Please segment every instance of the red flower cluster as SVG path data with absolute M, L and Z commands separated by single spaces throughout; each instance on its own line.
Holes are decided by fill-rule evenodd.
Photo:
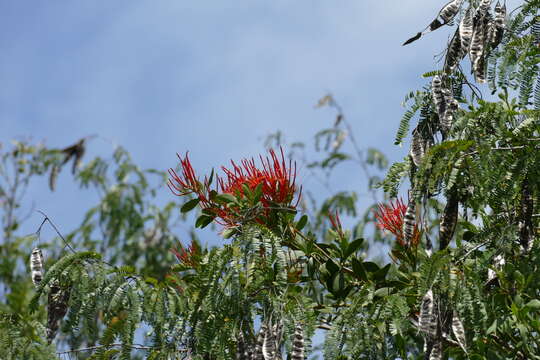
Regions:
M 252 192 L 260 186 L 261 190 L 260 202 L 262 206 L 264 215 L 268 215 L 270 210 L 282 207 L 295 209 L 301 196 L 301 187 L 295 203 L 295 194 L 298 189 L 296 185 L 296 164 L 291 161 L 286 163 L 282 148 L 280 158 L 273 150 L 269 151 L 270 156 L 265 158 L 260 157 L 261 166 L 257 167 L 254 159 L 243 159 L 239 165 L 232 161 L 232 169 L 222 167 L 225 177 L 217 177 L 217 185 L 215 190 L 210 189 L 211 181 L 206 176 L 203 182 L 199 181 L 188 158 L 188 153 L 183 160 L 179 155 L 182 171 L 180 176 L 172 169 L 168 169 L 171 176 L 168 183 L 169 187 L 174 194 L 178 196 L 194 194 L 198 197 L 201 208 L 214 215 L 217 222 L 227 227 L 237 226 L 241 221 L 240 206 L 224 206 L 213 199 L 217 193 L 234 195 L 239 201 L 246 198 L 245 188 Z
M 179 250 L 172 248 L 171 251 L 176 257 L 180 263 L 189 266 L 194 267 L 197 265 L 198 261 L 197 257 L 200 255 L 200 249 L 198 245 L 194 240 L 186 249 L 181 243 L 178 249 Z
M 406 246 L 403 235 L 403 228 L 404 218 L 407 208 L 402 199 L 397 199 L 394 203 L 390 202 L 390 205 L 378 203 L 378 211 L 375 211 L 375 218 L 377 222 L 376 225 L 379 229 L 388 231 L 396 236 L 398 243 L 403 246 Z M 412 240 L 412 244 L 415 245 L 418 243 L 420 235 L 417 224 L 415 224 Z

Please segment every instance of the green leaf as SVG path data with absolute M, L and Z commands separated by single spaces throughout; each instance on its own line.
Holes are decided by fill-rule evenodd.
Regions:
M 492 333 L 496 332 L 497 328 L 497 319 L 495 319 L 491 326 L 486 330 L 486 335 L 488 335 Z
M 534 299 L 530 301 L 524 306 L 527 308 L 536 310 L 540 309 L 540 300 L 536 299 Z
M 307 215 L 303 215 L 300 219 L 296 224 L 296 228 L 299 232 L 300 231 L 304 228 L 307 223 L 308 219 L 308 217 Z
M 365 281 L 369 280 L 365 269 L 361 262 L 358 259 L 354 258 L 352 260 L 352 265 L 353 271 L 356 277 L 361 280 Z
M 392 264 L 387 264 L 387 265 L 376 272 L 374 273 L 373 278 L 378 281 L 380 281 L 384 280 Z
M 259 183 L 254 190 L 253 195 L 253 205 L 255 205 L 260 199 L 262 195 L 262 193 L 263 183 Z
M 195 198 L 195 199 L 190 200 L 184 204 L 181 208 L 181 212 L 184 213 L 191 211 L 191 210 L 199 204 L 200 200 L 199 198 Z
M 362 237 L 351 242 L 344 253 L 344 259 L 346 259 L 352 254 L 356 252 L 360 248 L 364 241 L 364 240 Z
M 374 297 L 382 297 L 390 295 L 392 291 L 392 289 L 388 287 L 384 287 L 379 289 L 374 292 Z
M 214 220 L 214 217 L 213 217 L 206 215 L 202 215 L 198 217 L 196 221 L 195 226 L 196 227 L 204 228 Z
M 237 198 L 234 195 L 226 193 L 222 193 L 224 194 L 220 194 L 216 195 L 215 199 L 217 202 L 226 203 L 235 203 L 237 202 Z
M 363 265 L 367 272 L 375 273 L 376 272 L 380 269 L 378 265 L 376 263 L 372 262 L 364 262 Z

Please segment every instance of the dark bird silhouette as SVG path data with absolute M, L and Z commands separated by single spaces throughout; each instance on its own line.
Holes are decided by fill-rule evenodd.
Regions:
M 86 150 L 86 141 L 95 136 L 89 136 L 81 139 L 76 143 L 65 148 L 59 151 L 65 156 L 60 164 L 54 164 L 51 168 L 51 172 L 49 178 L 49 186 L 52 192 L 55 190 L 57 177 L 62 167 L 72 159 L 73 159 L 72 168 L 72 174 L 75 174 L 80 165 Z

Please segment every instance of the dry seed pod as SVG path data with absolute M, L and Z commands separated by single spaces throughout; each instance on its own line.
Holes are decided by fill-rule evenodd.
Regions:
M 435 328 L 435 333 L 433 330 L 433 323 L 437 324 L 434 312 L 434 302 L 433 293 L 430 288 L 424 296 L 422 300 L 419 318 L 419 330 L 428 335 L 429 337 L 434 338 L 436 335 L 436 325 Z
M 235 357 L 236 360 L 246 360 L 251 359 L 247 357 L 247 348 L 242 331 L 240 330 L 237 337 L 237 347 Z
M 533 228 L 532 219 L 534 203 L 529 184 L 527 176 L 522 183 L 521 194 L 521 206 L 519 219 L 518 226 L 520 233 L 520 242 L 522 249 L 523 253 L 528 253 L 532 249 L 533 243 Z
M 429 358 L 429 360 L 442 360 L 442 342 L 439 338 L 433 345 Z
M 455 228 L 457 223 L 458 215 L 458 208 L 459 203 L 455 194 L 451 194 L 448 198 L 441 220 L 439 230 L 439 242 L 441 250 L 446 248 L 450 242 L 454 234 Z
M 467 352 L 466 347 L 466 341 L 465 330 L 463 324 L 460 319 L 456 311 L 453 312 L 452 323 L 452 331 L 459 345 L 463 350 L 465 352 Z
M 441 76 L 437 75 L 433 77 L 431 89 L 433 101 L 438 114 L 440 118 L 444 112 L 445 106 L 445 98 L 442 86 L 442 81 Z
M 404 216 L 403 227 L 403 237 L 406 245 L 409 246 L 413 237 L 415 227 L 416 223 L 416 205 L 414 201 L 411 197 L 411 191 L 409 191 L 409 200 L 407 208 Z
M 253 360 L 265 360 L 264 356 L 263 355 L 263 350 L 264 340 L 268 331 L 267 325 L 264 323 L 262 323 L 259 332 L 257 336 L 255 350 L 252 357 Z
M 275 333 L 271 330 L 266 332 L 263 342 L 262 351 L 263 356 L 264 360 L 274 360 L 276 353 L 276 340 Z
M 43 278 L 44 274 L 43 259 L 43 255 L 41 249 L 37 248 L 34 248 L 31 253 L 30 264 L 32 281 L 36 287 L 38 287 Z
M 409 152 L 415 166 L 419 166 L 424 156 L 427 149 L 427 143 L 422 137 L 419 131 L 415 129 L 412 134 L 412 140 Z
M 454 117 L 455 113 L 459 107 L 459 103 L 454 98 L 450 98 L 446 104 L 444 113 L 440 121 L 441 123 L 441 129 L 446 138 L 448 133 L 451 129 L 454 121 Z
M 292 343 L 291 360 L 304 360 L 304 342 L 303 329 L 301 325 L 302 324 L 297 324 L 295 330 L 293 341 Z
M 452 0 L 444 5 L 443 7 L 439 12 L 435 20 L 432 21 L 423 31 L 419 32 L 411 38 L 404 42 L 403 45 L 409 44 L 419 39 L 423 35 L 427 33 L 435 30 L 442 26 L 447 24 L 452 21 L 457 14 L 462 4 L 463 0 Z
M 454 34 L 448 46 L 446 55 L 445 59 L 444 72 L 448 74 L 452 72 L 456 67 L 459 63 L 461 59 L 461 48 L 462 50 L 460 33 L 458 28 Z
M 494 10 L 495 14 L 493 21 L 490 21 L 489 26 L 487 38 L 489 45 L 488 47 L 491 49 L 495 49 L 501 42 L 504 34 L 506 18 L 506 5 L 501 5 L 499 0 L 496 5 Z
M 58 282 L 59 281 L 54 281 L 51 286 L 48 298 L 47 312 L 48 314 L 47 329 L 46 327 L 47 337 L 49 345 L 55 337 L 59 327 L 59 321 L 63 318 L 67 311 L 68 307 L 68 303 L 70 296 L 70 288 L 62 289 Z
M 461 21 L 459 25 L 459 31 L 461 43 L 460 60 L 468 53 L 473 33 L 473 20 L 472 11 L 470 7 L 466 12 Z

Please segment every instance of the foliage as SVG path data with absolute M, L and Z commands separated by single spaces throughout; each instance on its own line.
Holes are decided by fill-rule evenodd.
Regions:
M 431 83 L 405 97 L 410 104 L 399 124 L 395 144 L 404 144 L 411 132 L 409 156 L 389 167 L 383 154 L 374 149 L 360 149 L 342 109 L 331 95 L 324 96 L 316 107 L 329 107 L 337 112 L 333 126 L 314 134 L 315 160 L 303 143 L 286 144 L 280 132 L 270 137 L 268 144 L 291 150 L 287 155 L 270 152 L 266 161 L 245 160 L 222 172 L 199 178 L 186 155 L 168 183 L 183 202 L 157 205 L 156 190 L 165 187 L 166 174 L 138 168 L 123 149 L 115 149 L 112 160 L 95 158 L 80 166 L 89 138 L 59 151 L 19 141 L 1 155 L 0 167 L 3 240 L 0 256 L 0 277 L 6 299 L 0 303 L 0 358 L 48 359 L 71 354 L 88 359 L 279 359 L 284 354 L 305 352 L 317 357 L 317 349 L 309 342 L 317 328 L 326 331 L 322 352 L 327 359 L 443 359 L 539 359 L 540 263 L 539 253 L 540 125 L 538 62 L 540 49 L 539 0 L 525 1 L 505 22 L 504 9 L 499 2 L 491 15 L 490 1 L 455 1 L 448 3 L 426 29 L 407 41 L 406 45 L 445 25 L 457 26 L 440 69 L 423 74 Z M 80 226 L 64 237 L 47 215 L 35 234 L 21 237 L 23 193 L 33 180 L 48 174 L 51 190 L 55 190 L 58 173 L 72 159 L 74 179 L 83 188 L 94 188 L 100 195 L 99 202 L 87 212 Z M 358 192 L 332 188 L 330 178 L 346 164 L 358 166 L 365 176 L 372 203 L 361 217 Z M 217 222 L 224 245 L 207 249 L 192 235 L 191 244 L 179 245 L 176 225 L 190 218 L 188 212 L 197 212 L 195 225 L 200 228 Z M 26 263 L 35 244 L 47 249 L 42 281 L 34 288 Z M 294 159 L 332 195 L 323 199 L 307 188 L 301 200 Z M 386 192 L 385 201 L 408 189 L 407 199 L 378 205 L 377 185 Z M 46 243 L 39 242 L 42 226 L 51 226 L 59 237 Z M 387 245 L 388 257 L 374 258 L 370 252 L 375 246 Z M 461 68 L 461 61 L 469 51 L 471 77 Z M 355 221 L 352 232 L 344 228 L 339 214 Z M 483 96 L 478 87 L 485 81 L 494 96 Z M 59 323 L 61 331 L 47 343 L 47 335 Z M 388 168 L 386 179 L 380 180 L 378 173 Z

